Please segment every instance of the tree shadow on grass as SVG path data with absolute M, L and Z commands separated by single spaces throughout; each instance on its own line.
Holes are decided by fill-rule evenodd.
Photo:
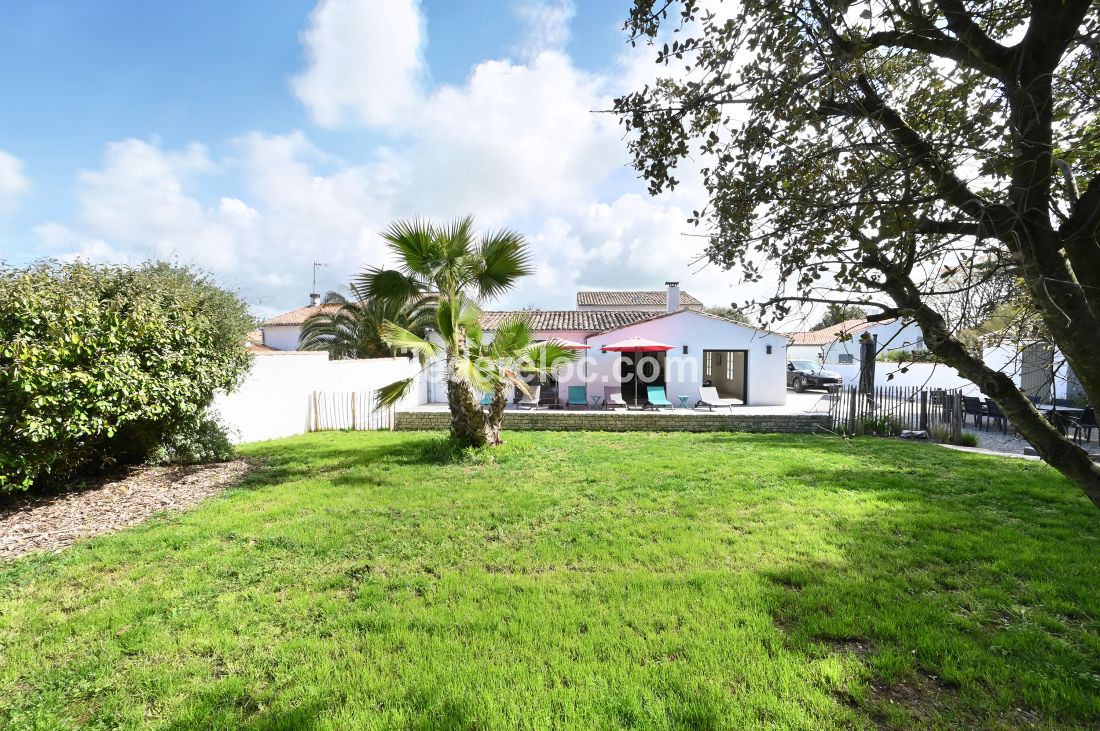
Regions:
M 463 454 L 444 438 L 426 435 L 421 438 L 401 440 L 383 444 L 372 442 L 350 442 L 345 445 L 302 443 L 289 443 L 277 449 L 266 449 L 260 455 L 264 465 L 242 482 L 240 487 L 252 489 L 309 479 L 330 479 L 348 471 L 370 466 L 393 466 L 442 465 L 463 460 Z
M 1095 509 L 1064 480 L 1033 464 L 1009 465 L 970 455 L 954 456 L 947 471 L 941 463 L 921 466 L 920 450 L 907 450 L 896 459 L 876 453 L 880 465 L 830 469 L 805 467 L 793 469 L 811 489 L 789 497 L 812 514 L 833 491 L 858 500 L 849 520 L 829 520 L 831 560 L 809 558 L 760 573 L 771 585 L 765 593 L 776 624 L 790 647 L 811 656 L 835 655 L 855 658 L 867 669 L 867 682 L 859 687 L 837 689 L 837 699 L 868 715 L 873 724 L 886 727 L 1016 727 L 1036 724 L 1090 726 L 1100 722 L 1100 604 L 1100 569 L 1094 560 L 1100 529 Z M 1024 473 L 1019 479 L 997 481 L 1001 469 Z

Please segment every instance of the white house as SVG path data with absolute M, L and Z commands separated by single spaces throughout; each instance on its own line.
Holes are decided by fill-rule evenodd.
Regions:
M 808 360 L 825 364 L 851 364 L 860 362 L 860 336 L 865 332 L 875 338 L 878 352 L 925 350 L 923 335 L 916 323 L 898 319 L 878 323 L 860 319 L 852 319 L 821 330 L 788 334 L 787 360 Z
M 664 386 L 669 399 L 675 403 L 683 395 L 690 406 L 698 400 L 700 386 L 705 382 L 711 383 L 723 398 L 734 398 L 747 405 L 783 405 L 786 401 L 785 336 L 758 329 L 720 317 L 697 311 L 682 309 L 588 336 L 585 342 L 591 346 L 588 378 L 590 391 L 602 396 L 601 391 L 621 385 L 623 396 L 630 400 L 631 387 L 636 384 L 643 392 L 646 385 Z M 666 352 L 634 354 L 605 351 L 602 346 L 635 337 L 639 337 L 674 346 Z M 637 368 L 642 377 L 636 383 L 632 376 Z

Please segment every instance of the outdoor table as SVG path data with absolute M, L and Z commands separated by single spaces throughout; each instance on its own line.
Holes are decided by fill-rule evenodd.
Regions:
M 589 398 L 591 398 L 593 408 L 598 408 L 602 399 L 601 395 L 593 395 Z
M 678 395 L 677 397 L 680 403 L 680 408 L 684 409 L 688 409 L 688 402 L 691 396 L 688 395 Z

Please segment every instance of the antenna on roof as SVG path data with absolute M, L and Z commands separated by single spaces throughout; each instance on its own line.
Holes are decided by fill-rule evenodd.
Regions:
M 328 263 L 318 262 L 316 260 L 312 262 L 313 269 L 312 280 L 312 287 L 310 297 L 311 306 L 316 306 L 320 304 L 321 297 L 317 291 L 316 283 L 317 271 L 318 267 L 327 267 L 331 265 Z

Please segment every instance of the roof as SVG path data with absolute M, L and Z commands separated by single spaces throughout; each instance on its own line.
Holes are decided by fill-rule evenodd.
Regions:
M 525 311 L 483 311 L 481 321 L 483 329 L 490 331 L 496 330 L 505 319 L 521 315 L 526 318 L 532 330 L 539 331 L 575 331 L 595 333 L 619 328 L 652 318 L 655 313 L 640 311 L 588 311 L 568 310 L 560 311 L 529 310 Z
M 815 331 L 792 333 L 786 334 L 791 345 L 824 345 L 835 341 L 845 334 L 852 335 L 857 334 L 873 326 L 887 323 L 875 323 L 869 322 L 865 319 L 858 318 L 844 321 L 835 325 Z
M 283 352 L 269 346 L 264 345 L 260 343 L 249 342 L 244 346 L 248 352 L 255 354 L 274 353 Z
M 302 325 L 311 315 L 321 312 L 335 312 L 342 306 L 338 304 L 322 304 L 315 306 L 306 306 L 278 315 L 271 317 L 262 323 L 262 327 Z
M 665 306 L 667 302 L 667 290 L 657 290 L 649 291 L 634 290 L 630 291 L 583 291 L 577 292 L 576 299 L 577 306 Z M 680 306 L 702 306 L 702 302 L 681 289 L 680 296 Z
M 648 316 L 638 321 L 610 328 L 598 334 L 602 334 L 616 330 L 627 325 L 637 324 L 637 322 L 646 322 L 658 320 L 683 314 L 687 314 L 704 317 L 739 326 L 740 327 L 760 333 L 766 336 L 771 335 L 786 337 L 782 334 L 778 333 L 718 315 L 704 311 L 681 309 L 674 312 L 658 313 L 642 313 Z

